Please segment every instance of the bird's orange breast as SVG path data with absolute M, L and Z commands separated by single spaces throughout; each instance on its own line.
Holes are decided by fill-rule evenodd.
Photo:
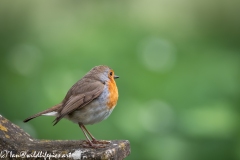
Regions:
M 116 106 L 118 99 L 118 89 L 116 85 L 116 83 L 114 79 L 110 79 L 109 83 L 108 84 L 108 88 L 109 92 L 108 101 L 107 105 L 109 109 L 111 109 Z

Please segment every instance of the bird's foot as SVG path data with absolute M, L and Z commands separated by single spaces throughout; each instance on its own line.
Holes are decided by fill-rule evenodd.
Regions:
M 94 140 L 90 141 L 84 141 L 82 144 L 83 147 L 90 148 L 104 148 L 108 146 L 107 144 L 111 143 L 109 142 L 111 141 L 97 140 Z
M 99 140 L 93 139 L 91 142 L 94 144 L 108 144 L 112 142 L 105 140 Z

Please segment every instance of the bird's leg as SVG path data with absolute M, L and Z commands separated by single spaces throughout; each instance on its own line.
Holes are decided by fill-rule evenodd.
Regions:
M 92 142 L 91 141 L 87 135 L 85 131 L 86 128 L 84 127 L 85 126 L 79 123 L 79 126 L 83 132 L 89 143 L 91 147 L 92 146 L 93 146 Z M 88 130 L 87 133 L 89 133 Z
M 92 139 L 92 143 L 97 144 L 106 144 L 110 143 L 110 141 L 100 140 L 98 140 L 95 138 L 93 136 L 86 128 L 84 125 L 82 125 L 84 129 L 88 134 L 91 138 Z
M 95 144 L 106 144 L 110 143 L 110 141 L 100 140 L 98 140 L 95 138 L 93 136 L 86 128 L 84 125 L 81 125 L 91 138 L 93 140 L 91 142 Z
M 98 140 L 95 138 L 93 136 L 86 128 L 84 125 L 82 125 L 84 129 L 88 134 L 91 138 L 92 139 L 92 143 L 97 144 L 106 144 L 110 143 L 110 141 L 100 140 Z
M 84 125 L 82 125 L 82 126 L 86 132 L 87 132 L 90 137 L 91 137 L 92 141 L 97 141 L 96 138 L 94 138 L 92 134 L 88 131 Z

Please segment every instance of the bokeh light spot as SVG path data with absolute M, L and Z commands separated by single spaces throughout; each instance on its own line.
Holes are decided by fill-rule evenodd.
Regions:
M 167 103 L 157 100 L 153 100 L 145 104 L 145 108 L 141 108 L 139 116 L 139 120 L 141 121 L 141 125 L 142 124 L 144 129 L 150 132 L 157 133 L 165 133 L 170 131 L 174 124 L 174 119 L 175 119 L 173 110 L 172 109 Z
M 54 103 L 59 102 L 63 99 L 67 92 L 70 88 L 74 84 L 84 75 L 84 72 L 80 70 L 75 71 L 71 71 L 71 72 L 67 70 L 61 69 L 58 68 L 58 71 L 56 71 L 48 72 L 47 75 L 44 76 L 43 85 L 44 90 L 48 98 Z
M 200 107 L 189 109 L 181 114 L 180 115 L 180 127 L 181 131 L 189 135 L 200 137 L 205 137 L 224 138 L 231 137 L 237 124 L 237 117 L 235 113 L 231 108 L 229 104 L 222 102 L 217 102 L 219 103 L 207 104 L 209 105 L 204 105 Z
M 141 121 L 137 118 L 139 114 L 139 108 L 145 107 L 143 105 L 137 101 L 131 100 L 126 103 L 122 103 L 121 106 L 132 106 L 130 107 L 116 111 L 114 112 L 118 115 L 116 119 L 116 123 L 117 125 L 123 133 L 129 137 L 129 139 L 131 139 L 137 141 L 141 140 L 142 136 L 144 135 L 144 131 L 142 128 Z M 121 118 L 121 119 L 119 118 L 120 116 Z
M 36 71 L 36 68 L 37 70 L 39 66 L 41 61 L 41 53 L 39 49 L 32 45 L 27 44 L 23 44 L 15 47 L 10 51 L 8 58 L 9 65 L 17 72 L 22 75 L 28 75 Z
M 162 138 L 158 137 L 149 141 L 147 141 L 146 146 L 144 149 L 146 153 L 149 157 L 149 159 L 153 159 L 172 160 L 176 160 L 190 159 L 192 158 L 188 158 L 193 154 L 189 153 L 189 150 L 190 146 L 188 142 L 187 142 L 183 139 L 174 135 L 169 135 Z
M 164 39 L 152 37 L 143 40 L 141 44 L 140 42 L 139 50 L 141 62 L 150 70 L 158 72 L 166 72 L 168 71 L 174 66 L 176 58 L 176 54 L 174 46 L 168 41 Z

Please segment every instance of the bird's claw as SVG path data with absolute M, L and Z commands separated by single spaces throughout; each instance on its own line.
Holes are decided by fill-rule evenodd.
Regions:
M 107 147 L 107 144 L 112 143 L 110 141 L 102 140 L 95 140 L 97 139 L 90 141 L 84 141 L 82 144 L 83 147 L 90 148 L 103 148 Z
M 112 142 L 105 140 L 97 140 L 95 139 L 91 141 L 93 144 L 108 144 Z

